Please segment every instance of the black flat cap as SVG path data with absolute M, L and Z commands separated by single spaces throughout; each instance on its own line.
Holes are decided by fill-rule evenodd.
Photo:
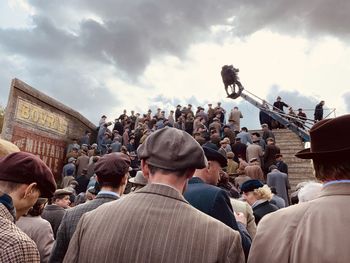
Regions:
M 204 153 L 208 161 L 217 161 L 220 165 L 222 167 L 226 167 L 227 165 L 227 159 L 221 153 L 214 149 L 206 146 L 203 146 Z

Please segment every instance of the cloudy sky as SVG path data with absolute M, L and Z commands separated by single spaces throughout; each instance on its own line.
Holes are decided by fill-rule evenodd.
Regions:
M 294 108 L 302 107 L 311 110 L 321 100 L 326 100 L 326 108 L 336 108 L 336 114 L 341 115 L 350 112 L 350 50 L 349 46 L 350 40 L 350 1 L 346 0 L 235 0 L 129 0 L 10 0 L 0 2 L 0 104 L 6 106 L 11 79 L 16 77 L 82 113 L 93 122 L 98 122 L 100 115 L 105 114 L 111 119 L 119 115 L 123 109 L 142 112 L 159 107 L 169 110 L 178 104 L 191 103 L 195 106 L 221 101 L 228 111 L 238 104 L 244 115 L 243 124 L 253 129 L 258 126 L 258 111 L 246 101 L 227 99 L 220 75 L 221 65 L 232 64 L 240 69 L 239 77 L 246 90 L 272 103 L 278 94 Z M 309 118 L 314 114 L 310 110 Z

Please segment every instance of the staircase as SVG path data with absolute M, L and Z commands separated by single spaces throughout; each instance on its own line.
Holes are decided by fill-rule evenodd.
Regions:
M 277 130 L 273 130 L 274 136 L 275 134 L 276 144 L 280 149 L 283 156 L 284 162 L 288 165 L 289 179 L 291 187 L 291 192 L 294 191 L 297 184 L 304 181 L 315 180 L 315 178 L 313 174 L 313 170 L 311 160 L 305 160 L 295 157 L 295 153 L 303 149 L 304 149 L 304 145 L 301 140 L 299 136 L 287 129 L 279 129 Z

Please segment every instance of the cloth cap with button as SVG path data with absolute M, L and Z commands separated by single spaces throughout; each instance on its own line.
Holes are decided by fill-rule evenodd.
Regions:
M 123 153 L 117 152 L 112 152 L 114 153 L 106 154 L 100 158 L 99 159 L 96 163 L 95 168 L 95 172 L 100 181 L 107 182 L 114 182 L 116 177 L 121 177 L 128 173 L 131 161 L 129 156 Z
M 140 145 L 137 151 L 140 160 L 144 159 L 147 164 L 160 168 L 169 170 L 194 169 L 201 169 L 207 166 L 207 162 L 203 150 L 197 141 L 190 135 L 184 131 L 169 127 L 165 127 L 154 132 L 148 136 L 144 143 Z
M 14 183 L 25 184 L 37 183 L 39 189 L 42 197 L 51 198 L 56 189 L 56 184 L 52 173 L 50 169 L 41 159 L 34 155 L 30 153 L 24 152 L 17 152 L 8 155 L 0 159 L 0 180 L 14 182 Z

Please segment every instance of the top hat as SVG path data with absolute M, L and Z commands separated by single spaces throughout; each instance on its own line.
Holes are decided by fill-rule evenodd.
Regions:
M 350 127 L 350 113 L 336 118 L 330 119 L 325 119 L 318 122 L 310 129 L 310 133 L 311 147 L 298 152 L 295 156 L 302 159 L 323 159 L 332 157 L 341 158 L 345 154 L 350 154 L 350 140 L 348 140 L 349 133 Z

